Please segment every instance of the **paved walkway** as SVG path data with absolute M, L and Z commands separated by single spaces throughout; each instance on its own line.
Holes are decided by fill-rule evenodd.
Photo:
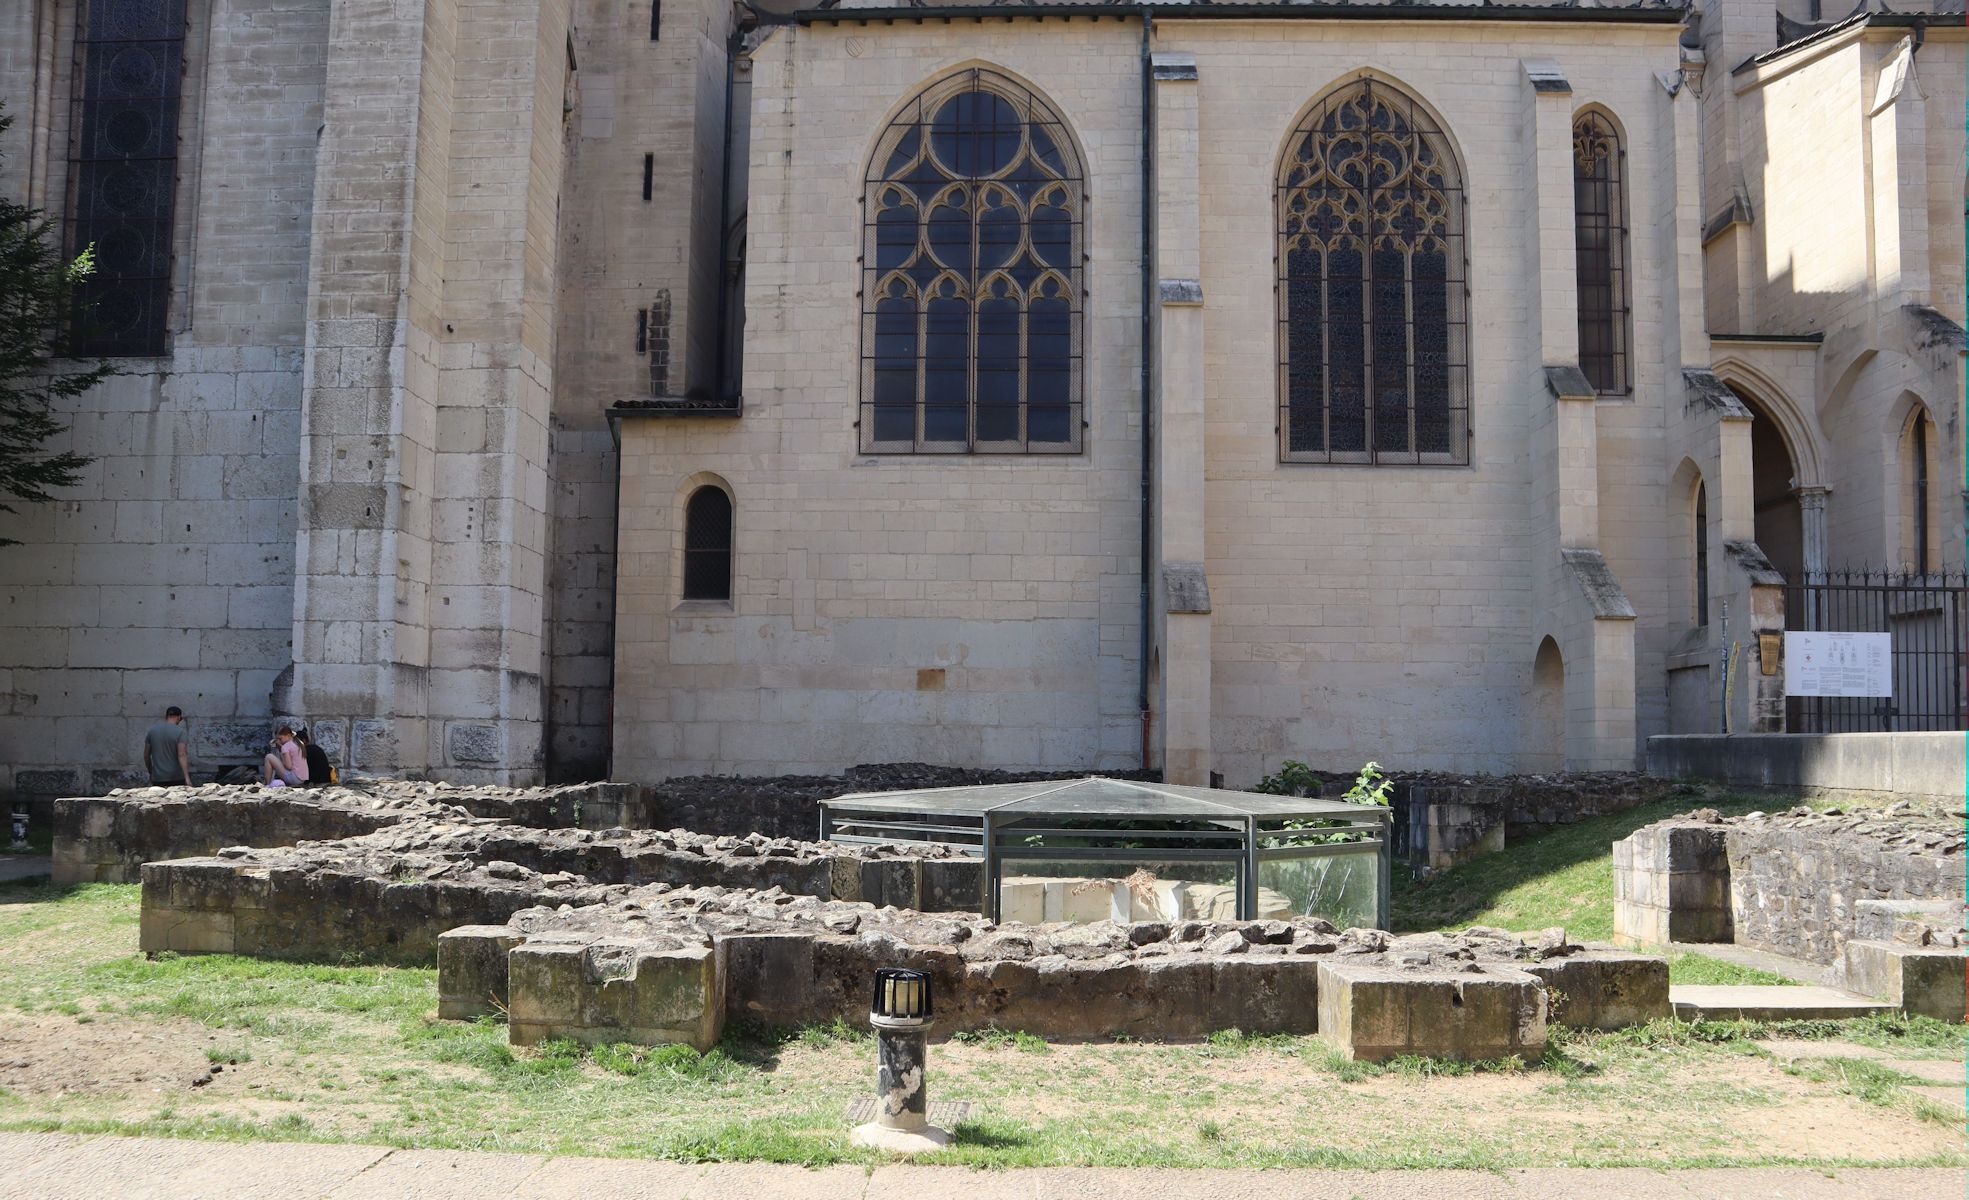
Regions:
M 1067 1169 L 980 1171 L 898 1165 L 868 1170 L 850 1165 L 820 1169 L 745 1164 L 701 1166 L 639 1161 L 457 1152 L 399 1151 L 367 1146 L 208 1143 L 165 1139 L 0 1133 L 0 1200 L 609 1200 L 912 1200 L 960 1195 L 966 1200 L 1952 1200 L 1965 1194 L 1965 1172 L 1954 1170 L 1846 1170 L 1762 1169 L 1685 1171 L 1542 1169 L 1490 1173 L 1467 1171 L 1187 1171 L 1160 1169 Z

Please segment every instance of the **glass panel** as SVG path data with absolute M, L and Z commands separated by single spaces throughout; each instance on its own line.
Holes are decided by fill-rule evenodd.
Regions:
M 969 338 L 969 306 L 963 301 L 947 294 L 931 300 L 926 324 L 923 438 L 926 442 L 965 442 L 967 438 Z
M 1028 441 L 1035 443 L 1065 443 L 1071 440 L 1072 351 L 1071 346 L 1072 313 L 1070 304 L 1063 298 L 1035 299 L 1030 306 L 1028 338 Z
M 898 194 L 891 193 L 884 198 L 890 201 L 876 216 L 876 249 L 875 264 L 877 269 L 886 271 L 903 265 L 909 261 L 917 247 L 919 210 L 915 206 L 902 203 Z
M 977 438 L 979 442 L 1012 441 L 1018 439 L 1019 369 L 1019 305 L 1016 298 L 1000 294 L 983 301 L 979 307 L 976 370 Z
M 944 196 L 930 211 L 927 224 L 927 242 L 938 266 L 968 274 L 974 264 L 974 231 L 966 195 L 954 190 Z
M 875 319 L 871 437 L 882 442 L 912 442 L 915 435 L 918 353 L 916 306 L 908 298 L 887 298 L 878 303 Z
M 1377 927 L 1380 859 L 1378 847 L 1368 845 L 1362 851 L 1316 857 L 1261 861 L 1258 868 L 1262 902 L 1267 893 L 1283 898 L 1287 915 L 1325 918 L 1340 927 Z
M 1353 247 L 1342 247 L 1329 254 L 1327 325 L 1329 429 L 1330 450 L 1356 453 L 1366 449 L 1366 386 L 1364 281 L 1362 255 Z
M 1413 358 L 1416 449 L 1421 453 L 1440 454 L 1454 450 L 1451 421 L 1449 296 L 1446 256 L 1440 252 L 1422 251 L 1413 255 Z
M 1000 920 L 1030 923 L 1103 921 L 1238 920 L 1236 861 L 1158 861 L 1151 857 L 1127 862 L 1075 859 L 1069 849 L 1056 858 L 1002 860 L 999 890 Z M 1282 894 L 1260 892 L 1260 917 L 1286 916 L 1290 904 Z
M 981 196 L 978 203 L 979 219 L 977 266 L 980 272 L 992 271 L 1008 265 L 1018 250 L 1021 237 L 1021 214 L 1002 191 L 993 188 L 992 194 Z
M 727 600 L 731 597 L 731 569 L 732 509 L 730 497 L 719 487 L 702 487 L 693 493 L 687 505 L 685 532 L 685 568 L 683 586 L 683 598 Z
M 932 149 L 940 163 L 958 177 L 979 178 L 997 174 L 1009 166 L 1020 147 L 1022 122 L 1009 101 L 989 91 L 969 91 L 950 98 L 939 110 L 932 124 Z

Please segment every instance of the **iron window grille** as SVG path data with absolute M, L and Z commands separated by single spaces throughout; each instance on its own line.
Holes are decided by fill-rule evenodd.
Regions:
M 684 559 L 683 599 L 729 601 L 732 596 L 733 530 L 733 507 L 731 497 L 721 487 L 706 485 L 691 493 L 686 507 Z
M 1589 382 L 1602 395 L 1626 395 L 1631 389 L 1628 343 L 1629 318 L 1624 153 L 1619 133 L 1606 114 L 1589 110 L 1576 117 L 1573 132 L 1575 179 L 1575 224 L 1580 364 Z
M 1464 465 L 1469 461 L 1468 303 L 1463 193 L 1454 151 L 1429 115 L 1398 89 L 1364 78 L 1324 97 L 1295 128 L 1279 172 L 1277 275 L 1281 461 L 1292 462 L 1436 465 Z
M 69 252 L 74 256 L 94 246 L 95 272 L 76 289 L 82 316 L 74 332 L 76 353 L 105 356 L 155 356 L 166 352 L 185 13 L 185 0 L 86 0 L 75 40 L 75 119 L 71 124 L 68 196 Z
M 994 72 L 974 68 L 924 89 L 884 129 L 865 175 L 861 308 L 861 388 L 857 423 L 861 450 L 870 453 L 1079 453 L 1084 442 L 1083 317 L 1086 195 L 1082 168 L 1063 120 L 1027 88 Z

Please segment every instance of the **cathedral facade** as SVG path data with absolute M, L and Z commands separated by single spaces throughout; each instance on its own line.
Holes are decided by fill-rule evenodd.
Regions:
M 1631 767 L 1651 733 L 1785 727 L 1781 676 L 1719 665 L 1786 624 L 1787 582 L 1862 560 L 1936 573 L 1963 567 L 1963 25 L 1960 4 L 1824 15 L 1815 0 L 1716 0 L 1701 11 L 1659 4 L 729 4 L 713 0 L 32 0 L 0 24 L 0 99 L 12 116 L 0 182 L 99 253 L 93 349 L 126 369 L 76 406 L 67 445 L 97 460 L 73 493 L 5 520 L 0 558 L 0 769 L 24 795 L 114 787 L 155 710 L 183 705 L 201 764 L 243 758 L 277 717 L 301 717 L 344 765 L 469 780 L 804 772 L 896 759 L 1038 770 L 1161 768 L 1171 780 L 1247 785 L 1283 760 L 1493 772 Z

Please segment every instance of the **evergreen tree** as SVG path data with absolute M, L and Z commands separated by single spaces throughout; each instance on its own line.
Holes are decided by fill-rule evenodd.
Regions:
M 41 212 L 0 195 L 0 513 L 15 513 L 15 504 L 53 500 L 52 490 L 74 485 L 91 459 L 71 452 L 48 453 L 43 446 L 66 429 L 53 413 L 58 403 L 75 398 L 105 378 L 120 373 L 113 365 L 99 361 L 92 365 L 69 358 L 65 347 L 74 326 L 74 287 L 94 270 L 92 250 L 68 262 L 57 248 L 52 222 Z M 14 122 L 0 104 L 0 139 Z M 0 547 L 17 541 L 0 536 Z

